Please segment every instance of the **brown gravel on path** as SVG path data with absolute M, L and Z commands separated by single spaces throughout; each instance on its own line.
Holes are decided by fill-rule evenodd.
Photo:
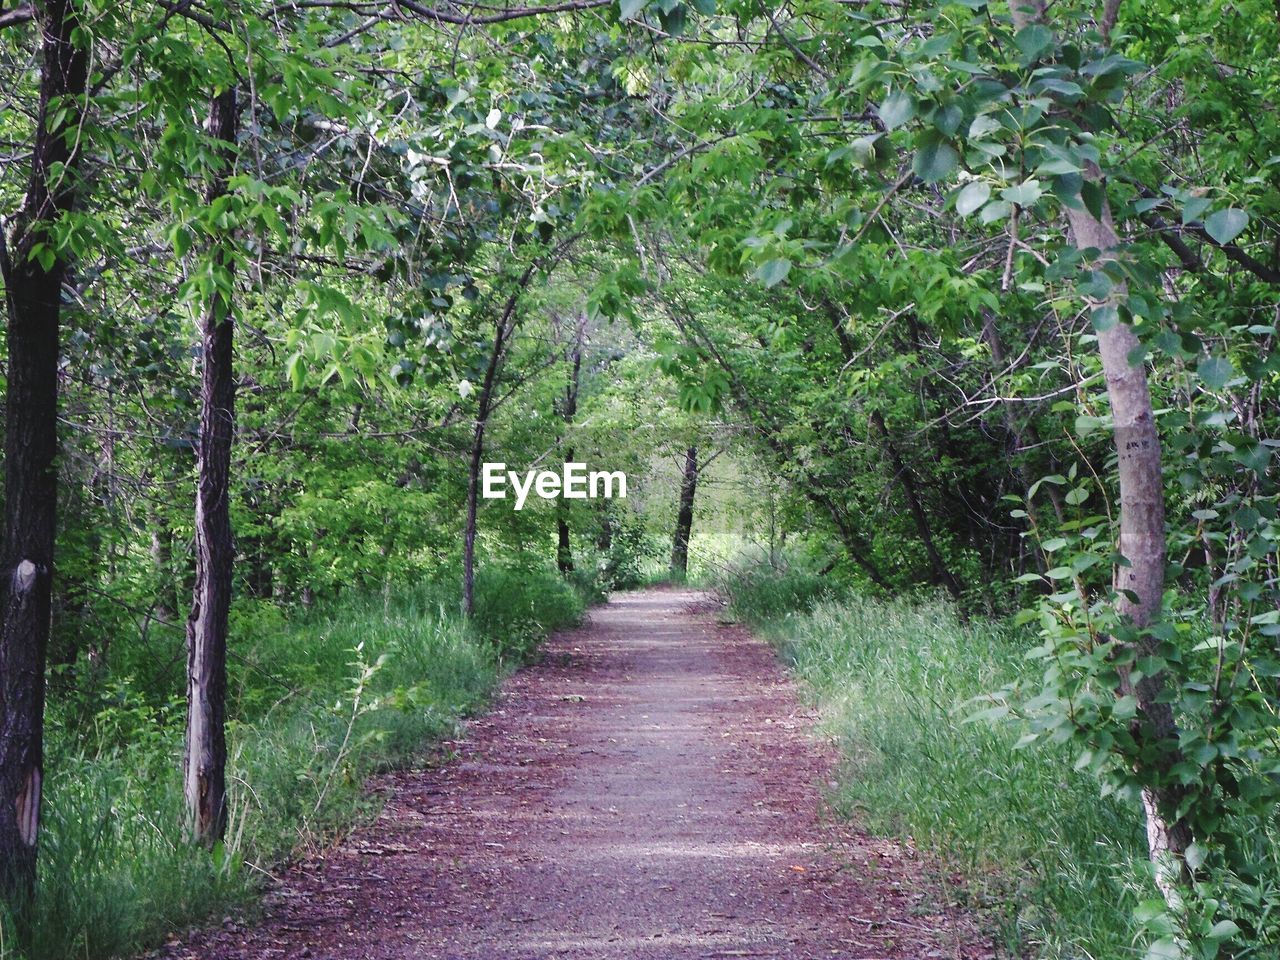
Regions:
M 890 842 L 862 837 L 821 818 L 823 782 L 835 757 L 810 736 L 811 722 L 769 649 L 741 628 L 717 624 L 714 605 L 691 591 L 665 589 L 623 594 L 591 612 L 584 626 L 552 638 L 541 661 L 512 677 L 489 714 L 469 724 L 457 761 L 432 770 L 404 772 L 382 779 L 389 800 L 379 818 L 324 857 L 291 870 L 268 897 L 266 920 L 248 931 L 230 923 L 161 952 L 167 958 L 329 958 L 333 960 L 443 960 L 776 958 L 866 960 L 978 960 L 991 955 L 968 921 L 940 904 L 914 853 Z

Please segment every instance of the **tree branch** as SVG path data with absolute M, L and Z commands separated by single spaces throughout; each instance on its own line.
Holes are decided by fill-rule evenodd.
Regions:
M 1176 255 L 1185 269 L 1191 272 L 1204 272 L 1208 268 L 1199 256 L 1182 238 L 1181 233 L 1189 233 L 1218 249 L 1229 259 L 1267 283 L 1280 285 L 1280 271 L 1273 268 L 1258 260 L 1234 243 L 1218 243 L 1202 226 L 1187 226 L 1180 229 L 1155 215 L 1148 214 L 1141 217 L 1142 221 L 1157 231 L 1161 239 Z
M 0 12 L 0 29 L 34 20 L 35 12 L 32 4 L 26 3 L 10 10 Z
M 426 19 L 460 25 L 483 25 L 501 23 L 533 16 L 562 12 L 596 9 L 613 5 L 614 0 L 571 0 L 542 7 L 515 7 L 496 13 L 479 16 L 475 16 L 430 8 L 412 0 L 399 0 L 398 6 Z

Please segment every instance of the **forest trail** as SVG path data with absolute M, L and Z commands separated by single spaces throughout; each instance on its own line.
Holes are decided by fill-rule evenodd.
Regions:
M 330 958 L 334 960 L 554 958 L 770 958 L 868 960 L 990 957 L 970 922 L 941 903 L 914 853 L 890 842 L 862 837 L 822 817 L 821 791 L 835 754 L 809 736 L 812 721 L 768 648 L 742 628 L 716 623 L 716 606 L 691 590 L 657 589 L 621 594 L 591 612 L 583 626 L 550 639 L 541 662 L 509 679 L 491 712 L 469 724 L 455 761 L 431 770 L 401 772 L 378 780 L 389 798 L 379 818 L 324 856 L 287 872 L 268 898 L 266 919 L 248 930 L 232 922 L 161 951 L 170 958 Z

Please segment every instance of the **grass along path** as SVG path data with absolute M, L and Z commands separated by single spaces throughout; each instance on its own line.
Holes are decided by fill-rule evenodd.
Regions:
M 173 692 L 180 689 L 185 668 L 180 635 L 156 636 L 157 648 L 174 654 L 119 660 L 113 668 L 126 679 L 51 699 L 40 878 L 30 948 L 19 952 L 11 925 L 0 917 L 0 960 L 97 960 L 130 955 L 164 942 L 175 931 L 256 903 L 266 878 L 283 862 L 327 846 L 377 809 L 361 786 L 374 773 L 415 763 L 441 738 L 455 735 L 459 718 L 481 709 L 510 665 L 522 662 L 549 631 L 578 621 L 585 601 L 554 572 L 487 570 L 478 579 L 478 614 L 470 625 L 459 618 L 452 583 L 425 583 L 382 596 L 351 595 L 287 622 L 272 604 L 248 603 L 237 610 L 229 697 L 236 720 L 230 731 L 230 826 L 224 847 L 215 857 L 186 841 L 176 760 L 183 753 L 183 709 Z
M 1139 903 L 1157 896 L 1148 872 L 1140 811 L 1114 797 L 1100 797 L 1097 778 L 1073 769 L 1073 754 L 1066 748 L 1016 749 L 1024 729 L 1015 722 L 965 722 L 977 698 L 1032 674 L 1034 666 L 1024 655 L 1033 642 L 1026 634 L 978 617 L 964 625 L 948 603 L 915 599 L 885 600 L 849 595 L 819 600 L 828 587 L 821 579 L 797 571 L 785 576 L 757 567 L 724 584 L 734 614 L 751 623 L 779 650 L 821 716 L 821 729 L 835 739 L 843 758 L 833 799 L 837 810 L 881 836 L 909 836 L 964 880 L 973 902 L 982 906 L 985 924 L 997 929 L 1004 954 L 1048 960 L 1124 959 L 1144 956 L 1133 917 Z

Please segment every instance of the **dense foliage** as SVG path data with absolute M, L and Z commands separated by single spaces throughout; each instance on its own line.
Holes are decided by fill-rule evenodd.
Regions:
M 541 6 L 323 2 L 41 0 L 0 10 L 0 206 L 6 311 L 3 530 L 0 554 L 0 889 L 34 955 L 122 951 L 192 917 L 197 889 L 287 852 L 327 809 L 323 785 L 310 813 L 279 793 L 274 827 L 252 826 L 238 782 L 269 790 L 276 768 L 245 775 L 261 747 L 311 784 L 354 783 L 473 705 L 496 669 L 610 587 L 722 569 L 736 543 L 762 549 L 772 571 L 798 539 L 821 579 L 755 583 L 736 603 L 805 604 L 814 591 L 945 592 L 962 617 L 1018 617 L 989 642 L 953 623 L 937 639 L 911 614 L 876 642 L 932 649 L 955 672 L 922 722 L 951 730 L 956 706 L 1017 728 L 1029 796 L 1068 758 L 1103 784 L 1098 816 L 1079 827 L 1116 848 L 1146 894 L 1082 952 L 1136 937 L 1153 957 L 1266 956 L 1278 899 L 1269 845 L 1280 797 L 1277 510 L 1280 121 L 1266 109 L 1280 76 L 1280 17 L 1262 0 L 1202 5 L 969 0 L 933 5 L 853 0 L 573 0 Z M 571 459 L 629 474 L 627 501 L 483 502 L 479 464 L 552 465 Z M 173 897 L 84 939 L 99 919 L 58 920 L 64 890 L 109 889 L 115 870 L 165 877 Z M 351 760 L 295 699 L 310 686 L 364 714 L 391 745 Z M 795 634 L 800 663 L 827 632 L 848 648 L 872 614 L 853 600 Z M 889 655 L 866 691 L 890 705 L 935 681 Z M 833 648 L 827 689 L 882 663 Z M 1002 728 L 981 749 L 1021 777 Z M 1132 855 L 1134 827 L 1146 823 L 1148 868 Z M 1021 838 L 971 857 L 1024 857 Z M 980 735 L 955 733 L 959 757 Z M 1025 649 L 1030 665 L 996 669 Z M 877 716 L 852 718 L 873 737 Z

